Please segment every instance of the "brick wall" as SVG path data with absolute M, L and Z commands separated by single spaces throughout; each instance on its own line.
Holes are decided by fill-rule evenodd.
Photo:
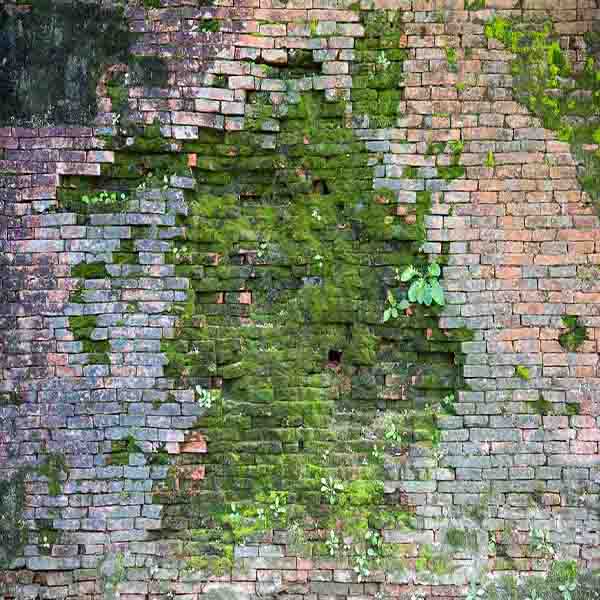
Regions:
M 488 0 L 486 10 L 466 11 L 462 0 L 362 2 L 359 10 L 343 2 L 219 2 L 203 8 L 182 0 L 161 0 L 159 9 L 129 6 L 126 15 L 131 30 L 139 34 L 131 54 L 161 56 L 169 67 L 168 85 L 161 88 L 126 85 L 128 99 L 117 112 L 108 74 L 98 83 L 99 116 L 79 127 L 0 128 L 1 281 L 0 475 L 7 480 L 24 467 L 40 467 L 51 456 L 63 456 L 68 469 L 59 469 L 57 494 L 39 469 L 27 474 L 23 519 L 28 538 L 18 557 L 0 576 L 0 593 L 6 598 L 110 598 L 118 588 L 122 599 L 194 598 L 229 582 L 241 593 L 280 594 L 283 598 L 394 595 L 420 590 L 428 599 L 464 596 L 469 580 L 485 565 L 493 572 L 544 572 L 552 561 L 527 545 L 533 529 L 547 529 L 562 558 L 576 558 L 583 567 L 598 567 L 599 403 L 600 228 L 597 216 L 577 181 L 577 167 L 568 144 L 561 142 L 513 98 L 509 52 L 484 36 L 484 24 L 494 11 L 527 19 L 549 13 L 573 64 L 584 61 L 583 34 L 593 29 L 599 10 L 594 0 L 534 1 Z M 253 92 L 268 92 L 271 105 L 286 105 L 288 91 L 271 69 L 290 63 L 303 50 L 312 56 L 302 86 L 329 101 L 351 100 L 355 46 L 365 33 L 360 11 L 399 10 L 402 32 L 398 46 L 407 53 L 396 127 L 376 128 L 348 102 L 345 123 L 365 145 L 374 171 L 371 188 L 393 190 L 396 214 L 410 221 L 420 192 L 432 193 L 424 249 L 430 257 L 441 257 L 447 302 L 438 325 L 451 336 L 466 327 L 473 337 L 460 346 L 464 355 L 455 415 L 440 418 L 441 452 L 435 460 L 422 445 L 413 444 L 398 471 L 386 478 L 386 494 L 415 513 L 416 529 L 384 528 L 384 540 L 402 548 L 407 571 L 378 570 L 360 582 L 347 559 L 308 558 L 290 548 L 282 529 L 236 548 L 234 567 L 221 574 L 185 571 L 181 555 L 182 532 L 193 526 L 179 523 L 181 495 L 175 504 L 155 496 L 164 483 L 192 497 L 207 489 L 209 475 L 217 469 L 211 455 L 211 427 L 203 423 L 193 384 L 186 387 L 167 367 L 166 344 L 181 337 L 176 309 L 199 284 L 197 275 L 176 269 L 171 253 L 190 222 L 189 195 L 207 187 L 206 145 L 191 151 L 209 130 L 222 137 L 248 128 Z M 129 134 L 134 124 L 149 126 L 159 119 L 161 152 L 172 154 L 193 170 L 131 190 L 121 210 L 70 209 L 65 199 L 109 183 L 124 187 L 126 161 L 159 153 L 145 149 Z M 451 551 L 455 572 L 427 578 L 417 565 L 425 545 L 442 546 L 449 528 L 479 528 L 478 548 Z M 248 320 L 255 293 L 249 283 L 200 288 L 210 324 L 225 311 Z M 450 164 L 450 156 L 430 154 L 430 143 L 462 140 L 463 178 L 441 180 L 437 167 Z M 588 337 L 575 352 L 560 345 L 565 315 L 577 316 Z M 256 137 L 275 145 L 281 118 L 261 121 Z M 398 382 L 390 372 L 378 384 L 379 398 L 394 398 Z M 219 388 L 230 376 L 204 370 L 198 377 L 205 387 Z M 104 264 L 103 276 L 77 276 L 80 264 Z M 72 318 L 93 316 L 92 331 L 75 330 Z M 488 537 L 505 548 L 503 556 L 488 549 Z M 457 69 L 448 64 L 448 47 L 457 50 Z M 206 271 L 218 263 L 219 255 L 205 256 Z M 207 364 L 223 349 L 204 349 Z M 73 300 L 84 279 L 84 302 Z M 424 353 L 455 352 L 445 347 Z M 257 259 L 250 250 L 245 265 Z M 205 30 L 216 21 L 220 31 Z

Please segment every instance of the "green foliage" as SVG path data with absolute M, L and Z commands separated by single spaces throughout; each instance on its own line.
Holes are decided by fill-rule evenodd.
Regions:
M 409 302 L 405 299 L 398 302 L 395 296 L 391 290 L 387 290 L 387 301 L 389 306 L 384 310 L 383 321 L 384 323 L 391 319 L 395 319 L 400 316 L 402 311 L 406 310 L 409 306 Z
M 577 316 L 573 315 L 566 315 L 562 317 L 563 324 L 568 330 L 559 336 L 559 342 L 562 347 L 569 352 L 576 352 L 582 344 L 587 340 L 587 329 L 583 326 L 579 324 Z
M 428 265 L 426 269 L 420 269 L 416 268 L 412 265 L 408 266 L 401 274 L 400 279 L 403 283 L 411 282 L 407 294 L 408 302 L 412 303 L 415 302 L 427 306 L 434 304 L 444 307 L 445 301 L 444 292 L 439 282 L 439 278 L 441 275 L 441 270 L 439 266 L 435 261 Z
M 521 379 L 525 381 L 527 381 L 532 377 L 528 368 L 522 365 L 517 365 L 515 368 L 515 375 Z
M 542 415 L 548 415 L 553 414 L 554 409 L 553 404 L 544 398 L 543 394 L 540 394 L 537 400 L 533 402 L 533 405 L 536 413 Z
M 496 164 L 495 158 L 493 152 L 490 150 L 487 155 L 485 162 L 485 166 L 489 168 L 493 168 L 497 165 Z
M 533 551 L 539 553 L 544 557 L 551 558 L 555 557 L 555 549 L 550 539 L 550 532 L 545 529 L 536 529 L 538 528 L 532 530 L 529 544 Z
M 199 30 L 205 32 L 210 32 L 214 33 L 219 31 L 221 23 L 218 19 L 206 19 L 201 21 L 199 26 Z
M 443 410 L 448 414 L 452 415 L 456 415 L 455 401 L 456 401 L 454 393 L 447 395 L 443 397 L 440 403 Z
M 331 505 L 338 503 L 338 497 L 339 493 L 344 491 L 344 487 L 342 483 L 338 481 L 333 479 L 333 476 L 328 478 L 321 478 L 321 492 L 325 498 L 327 502 Z
M 93 206 L 97 204 L 111 205 L 115 205 L 120 201 L 118 200 L 124 201 L 127 197 L 125 193 L 110 192 L 102 191 L 95 195 L 90 196 L 86 195 L 82 195 L 81 201 L 84 205 L 89 206 Z
M 448 66 L 450 72 L 458 72 L 458 58 L 456 49 L 451 47 L 446 47 L 446 55 Z

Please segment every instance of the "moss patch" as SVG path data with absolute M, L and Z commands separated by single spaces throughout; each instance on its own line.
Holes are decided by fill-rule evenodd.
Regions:
M 584 70 L 580 73 L 574 73 L 551 25 L 512 21 L 496 16 L 486 26 L 485 31 L 487 38 L 501 41 L 508 49 L 515 53 L 512 68 L 517 99 L 542 120 L 543 126 L 557 132 L 559 139 L 570 143 L 572 153 L 579 162 L 578 177 L 582 186 L 596 204 L 600 201 L 600 152 L 589 149 L 600 142 L 600 72 L 594 55 L 587 56 Z
M 562 347 L 569 352 L 576 352 L 582 344 L 587 340 L 587 329 L 579 324 L 577 316 L 563 316 L 562 318 L 563 324 L 568 330 L 559 336 L 559 342 Z

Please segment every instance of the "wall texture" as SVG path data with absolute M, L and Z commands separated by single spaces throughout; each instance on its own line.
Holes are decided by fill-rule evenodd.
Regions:
M 486 0 L 376 0 L 215 1 L 160 0 L 129 5 L 111 15 L 130 29 L 129 52 L 105 50 L 78 90 L 96 89 L 95 120 L 58 127 L 33 107 L 0 129 L 0 569 L 0 598 L 192 599 L 225 585 L 241 594 L 278 595 L 286 599 L 415 594 L 440 599 L 465 596 L 469 582 L 491 574 L 546 571 L 554 559 L 576 559 L 582 567 L 599 567 L 600 229 L 587 179 L 597 144 L 576 147 L 523 104 L 515 55 L 485 27 L 496 14 L 525 23 L 549 18 L 564 55 L 579 73 L 595 49 L 589 35 L 599 23 L 597 0 Z M 408 288 L 397 277 L 409 264 L 424 268 L 435 259 L 442 267 L 445 307 L 412 306 L 384 323 L 389 291 L 400 301 Z M 30 8 L 5 5 L 10 24 Z M 69 82 L 69 70 L 54 69 L 53 78 Z M 27 88 L 15 61 L 13 80 Z M 593 130 L 598 111 L 584 115 Z

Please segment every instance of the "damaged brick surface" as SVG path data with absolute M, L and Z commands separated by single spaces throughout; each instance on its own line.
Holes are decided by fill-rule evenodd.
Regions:
M 484 33 L 493 14 L 522 20 L 550 18 L 561 47 L 576 71 L 588 58 L 584 36 L 596 28 L 600 9 L 594 0 L 489 0 L 477 11 L 461 0 L 219 2 L 157 0 L 124 5 L 122 19 L 131 33 L 128 51 L 98 71 L 92 118 L 73 124 L 5 120 L 0 131 L 0 478 L 8 483 L 27 466 L 22 522 L 29 535 L 18 556 L 6 556 L 0 541 L 0 598 L 51 598 L 191 599 L 215 593 L 279 595 L 286 600 L 421 593 L 427 600 L 464 597 L 472 579 L 490 574 L 546 572 L 555 558 L 532 544 L 533 531 L 547 530 L 556 555 L 594 569 L 599 560 L 600 221 L 580 178 L 585 164 L 515 96 L 510 50 Z M 406 294 L 394 270 L 435 261 L 441 264 L 446 306 L 432 310 L 414 304 L 395 321 L 382 322 L 387 290 Z M 380 536 L 382 559 L 364 572 L 352 551 L 331 555 L 326 540 L 344 514 Z M 416 422 L 407 440 L 393 446 L 376 423 L 408 409 Z M 427 409 L 451 396 L 453 406 L 429 419 Z M 308 539 L 300 545 L 291 538 L 292 523 L 301 523 Z

